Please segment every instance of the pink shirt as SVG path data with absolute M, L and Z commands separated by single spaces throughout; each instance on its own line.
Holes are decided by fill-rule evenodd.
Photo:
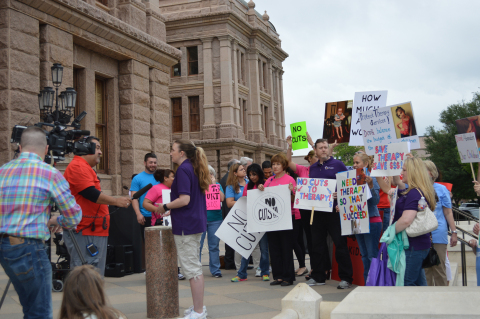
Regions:
M 282 185 L 288 185 L 292 182 L 294 189 L 296 186 L 296 182 L 292 177 L 287 174 L 283 174 L 285 175 L 280 178 L 276 178 L 275 176 L 270 177 L 265 183 L 265 187 L 270 187 Z M 291 204 L 292 215 L 294 215 L 296 220 L 297 219 L 301 219 L 300 210 L 293 207 L 293 201 Z
M 161 204 L 163 204 L 162 193 L 163 190 L 167 190 L 171 189 L 169 188 L 165 185 L 162 183 L 159 184 L 154 186 L 150 189 L 145 197 L 145 199 L 149 199 L 153 204 L 153 205 L 158 207 Z M 161 219 L 162 217 L 156 213 L 152 212 L 152 219 L 151 217 L 152 226 L 154 226 L 157 219 Z
M 296 169 L 295 174 L 299 175 L 297 176 L 303 178 L 307 178 L 309 177 L 309 173 L 310 167 L 306 167 L 298 164 L 296 164 Z
M 248 182 L 247 184 L 244 188 L 242 196 L 247 196 L 247 188 Z M 257 187 L 258 186 L 254 185 L 253 189 L 257 189 Z

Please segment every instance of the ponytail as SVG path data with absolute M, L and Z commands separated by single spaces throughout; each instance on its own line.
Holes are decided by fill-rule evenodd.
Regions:
M 195 146 L 193 142 L 186 140 L 177 140 L 173 142 L 179 146 L 179 150 L 184 152 L 186 156 L 190 161 L 194 169 L 194 171 L 199 181 L 201 191 L 205 194 L 206 191 L 208 191 L 211 180 L 208 165 L 208 160 L 203 149 L 203 148 Z

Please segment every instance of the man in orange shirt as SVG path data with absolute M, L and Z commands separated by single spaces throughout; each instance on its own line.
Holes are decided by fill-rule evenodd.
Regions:
M 105 268 L 110 217 L 107 205 L 110 205 L 127 208 L 131 203 L 131 199 L 124 197 L 120 197 L 116 198 L 105 194 L 101 192 L 100 182 L 94 169 L 93 168 L 100 162 L 100 158 L 102 154 L 99 140 L 95 137 L 91 136 L 86 138 L 86 143 L 96 143 L 96 150 L 95 154 L 79 156 L 74 156 L 74 158 L 67 167 L 64 176 L 70 185 L 70 190 L 76 201 L 82 209 L 82 220 L 78 225 L 74 234 L 83 255 L 87 263 L 97 267 L 97 270 L 103 277 Z M 64 232 L 64 240 L 71 258 L 70 265 L 71 269 L 82 264 L 81 259 L 73 244 L 72 240 L 68 232 Z

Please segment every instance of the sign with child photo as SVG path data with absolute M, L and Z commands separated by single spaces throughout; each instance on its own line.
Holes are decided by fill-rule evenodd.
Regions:
M 341 222 L 342 236 L 356 234 L 369 233 L 369 224 L 370 226 L 367 201 L 368 193 L 368 184 L 358 184 L 362 182 L 365 183 L 364 174 L 358 176 L 357 169 L 336 174 L 337 178 L 336 182 L 337 188 L 337 195 L 340 220 Z
M 294 208 L 310 210 L 313 209 L 319 211 L 331 212 L 333 209 L 333 197 L 332 193 L 335 192 L 336 181 L 332 179 L 301 178 L 297 178 L 297 189 L 295 195 Z

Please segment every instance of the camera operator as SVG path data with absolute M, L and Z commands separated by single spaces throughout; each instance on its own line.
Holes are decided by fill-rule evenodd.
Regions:
M 52 318 L 52 268 L 49 260 L 44 242 L 50 238 L 49 227 L 53 226 L 54 230 L 74 227 L 81 221 L 81 209 L 70 192 L 68 183 L 60 172 L 43 161 L 48 149 L 46 135 L 41 128 L 33 126 L 24 130 L 21 136 L 19 149 L 21 153 L 18 158 L 0 167 L 0 262 L 18 294 L 25 318 Z M 63 215 L 50 217 L 51 207 L 54 201 Z
M 87 263 L 97 267 L 97 270 L 103 277 L 105 268 L 110 219 L 108 205 L 111 205 L 126 208 L 131 202 L 130 198 L 122 197 L 116 198 L 105 194 L 101 192 L 100 181 L 97 176 L 96 172 L 93 168 L 100 162 L 100 158 L 102 154 L 99 139 L 90 135 L 85 141 L 87 143 L 96 143 L 96 149 L 95 154 L 75 156 L 66 169 L 64 175 L 70 186 L 71 191 L 82 210 L 83 214 L 82 219 L 74 233 L 75 238 L 80 248 Z M 64 238 L 67 249 L 71 257 L 70 266 L 72 268 L 82 265 L 81 258 L 76 250 L 69 233 L 65 232 Z

